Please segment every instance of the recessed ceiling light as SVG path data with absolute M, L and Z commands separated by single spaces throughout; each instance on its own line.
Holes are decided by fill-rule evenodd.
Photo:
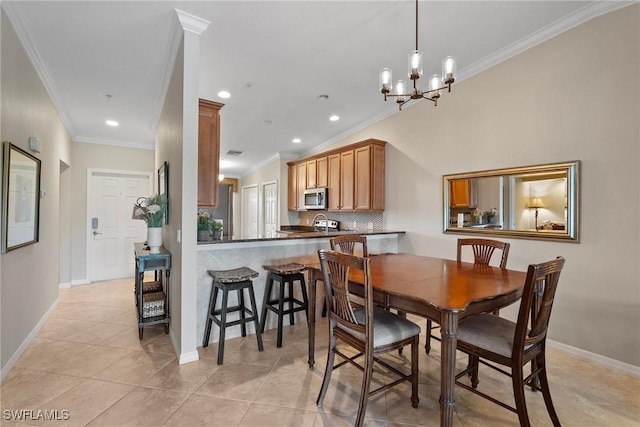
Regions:
M 333 115 L 331 116 L 330 116 L 329 120 L 332 121 L 337 121 L 341 118 L 337 115 Z
M 218 92 L 218 97 L 223 98 L 221 99 L 226 99 L 230 97 L 231 96 L 229 92 L 225 90 L 221 90 L 223 91 Z
M 319 100 L 328 100 L 329 96 L 325 94 L 320 94 L 322 95 L 318 95 L 317 98 Z
M 299 138 L 295 138 L 291 141 L 294 143 L 300 143 L 301 141 L 301 139 Z
M 105 123 L 110 126 L 117 127 L 115 126 L 119 126 L 119 123 L 117 121 L 113 120 L 106 120 L 106 122 Z
M 272 121 L 267 119 L 268 120 L 264 120 L 263 123 L 263 125 L 268 126 L 272 124 Z

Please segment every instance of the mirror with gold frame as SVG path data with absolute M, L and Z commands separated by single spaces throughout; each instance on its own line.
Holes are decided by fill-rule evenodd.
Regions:
M 579 161 L 568 162 L 443 175 L 443 196 L 444 232 L 519 238 L 579 242 Z

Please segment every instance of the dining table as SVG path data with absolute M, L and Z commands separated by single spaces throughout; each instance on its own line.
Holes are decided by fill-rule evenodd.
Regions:
M 455 370 L 458 322 L 475 314 L 491 312 L 511 304 L 521 298 L 526 276 L 525 272 L 503 269 L 496 267 L 440 258 L 403 253 L 371 255 L 369 264 L 374 303 L 389 308 L 427 318 L 439 324 L 441 329 L 441 371 L 440 426 L 452 426 L 455 402 L 454 398 Z M 309 367 L 313 369 L 315 349 L 315 324 L 316 284 L 322 277 L 319 261 L 318 264 L 308 264 L 309 302 L 308 322 L 309 334 Z M 349 291 L 362 296 L 363 282 L 362 273 L 352 272 L 349 277 Z

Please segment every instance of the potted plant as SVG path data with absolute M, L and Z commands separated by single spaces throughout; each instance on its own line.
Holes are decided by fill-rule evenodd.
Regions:
M 139 197 L 134 206 L 134 210 L 133 219 L 144 219 L 147 225 L 147 242 L 151 253 L 158 253 L 159 249 L 162 245 L 162 228 L 166 204 L 166 196 L 157 194 L 149 197 Z
M 497 214 L 497 209 L 495 208 L 491 208 L 493 209 L 484 212 L 483 215 L 487 220 L 487 224 L 488 223 L 492 224 L 495 223 L 495 219 Z
M 480 211 L 477 208 L 473 210 L 472 215 L 473 219 L 475 224 L 481 224 L 482 222 L 482 215 Z
M 197 216 L 197 220 L 198 240 L 201 241 L 210 239 L 211 231 L 211 219 L 209 211 L 199 211 Z
M 211 228 L 213 232 L 213 238 L 216 240 L 220 239 L 222 234 L 223 226 L 223 225 L 222 221 L 213 220 L 211 224 Z

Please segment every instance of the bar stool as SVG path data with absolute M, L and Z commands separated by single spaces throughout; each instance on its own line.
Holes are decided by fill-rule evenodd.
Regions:
M 254 292 L 252 279 L 258 276 L 257 272 L 247 267 L 242 267 L 237 269 L 227 270 L 208 270 L 209 275 L 213 278 L 213 285 L 209 304 L 207 320 L 203 342 L 204 349 L 208 346 L 213 321 L 220 328 L 217 364 L 223 365 L 225 334 L 225 328 L 240 324 L 242 336 L 246 336 L 246 323 L 254 321 L 259 351 L 263 351 L 263 345 Z M 229 291 L 237 290 L 239 305 L 228 308 L 228 301 Z M 227 314 L 236 311 L 240 311 L 240 319 L 231 322 L 227 321 Z M 244 302 L 244 288 L 248 289 L 250 299 L 251 309 L 246 308 Z M 222 290 L 222 304 L 220 309 L 215 309 L 219 290 Z M 220 315 L 220 320 L 215 316 Z
M 277 344 L 278 348 L 282 346 L 282 341 L 283 319 L 284 315 L 289 314 L 290 324 L 295 324 L 294 312 L 304 311 L 308 321 L 308 300 L 304 275 L 302 272 L 306 267 L 306 265 L 295 263 L 281 265 L 263 265 L 263 268 L 268 271 L 260 322 L 262 326 L 262 332 L 264 332 L 266 322 L 267 310 L 273 311 L 278 317 Z M 293 285 L 296 281 L 300 282 L 303 301 L 296 299 L 293 292 Z M 278 298 L 271 299 L 271 294 L 274 280 L 279 283 Z M 288 302 L 290 308 L 284 309 L 284 303 Z M 285 296 L 285 287 L 288 287 L 288 296 Z M 299 306 L 294 308 L 294 304 Z

